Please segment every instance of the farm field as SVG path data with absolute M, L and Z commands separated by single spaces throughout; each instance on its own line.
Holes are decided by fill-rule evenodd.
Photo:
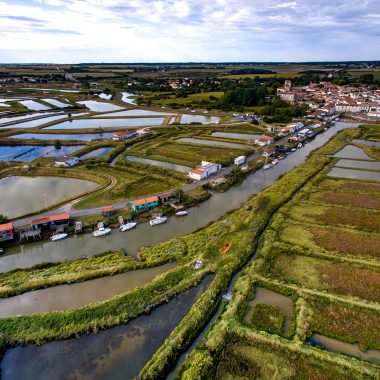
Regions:
M 193 375 L 203 379 L 214 377 L 220 379 L 276 378 L 274 374 L 282 379 L 344 379 L 380 378 L 380 339 L 377 326 L 380 322 L 380 206 L 379 197 L 380 183 L 375 180 L 360 181 L 326 176 L 338 160 L 332 156 L 351 141 L 341 138 L 341 146 L 326 145 L 310 157 L 328 157 L 326 166 L 320 168 L 304 185 L 299 187 L 292 199 L 285 203 L 275 212 L 256 252 L 256 257 L 239 276 L 234 287 L 232 300 L 226 306 L 219 320 L 203 340 L 201 344 L 185 361 L 181 368 L 181 379 L 190 379 Z M 268 295 L 259 299 L 253 311 L 251 305 L 255 301 L 254 290 L 257 286 L 290 298 L 294 305 L 290 335 L 285 335 L 282 328 L 284 321 L 284 310 Z M 367 131 L 359 129 L 354 137 L 362 137 Z

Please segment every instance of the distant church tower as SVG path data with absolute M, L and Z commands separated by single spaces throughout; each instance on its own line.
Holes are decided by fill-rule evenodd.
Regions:
M 284 87 L 286 91 L 290 91 L 291 87 L 292 87 L 292 83 L 291 80 L 286 80 L 285 83 Z

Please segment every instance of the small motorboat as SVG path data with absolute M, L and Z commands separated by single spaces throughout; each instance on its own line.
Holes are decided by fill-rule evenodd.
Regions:
M 277 165 L 279 161 L 278 159 L 274 159 L 271 163 L 273 165 L 271 166 L 276 165 Z
M 2 248 L 0 248 L 0 253 L 4 253 L 4 249 Z
M 164 223 L 167 221 L 167 217 L 165 216 L 159 216 L 157 217 L 156 217 L 149 222 L 151 226 L 152 226 Z
M 295 148 L 291 148 L 291 152 L 294 152 L 298 149 Z
M 99 227 L 101 228 L 99 228 L 93 232 L 93 236 L 96 237 L 103 236 L 109 234 L 111 232 L 111 228 Z
M 301 147 L 303 146 L 302 143 L 300 143 L 297 145 L 297 149 L 303 148 Z
M 175 216 L 184 216 L 188 215 L 188 212 L 185 210 L 180 210 L 182 211 L 177 211 L 175 214 Z
M 63 239 L 67 237 L 69 235 L 66 233 L 58 233 L 60 234 L 55 234 L 49 239 L 54 242 L 54 241 L 58 241 Z
M 130 222 L 120 225 L 119 230 L 119 231 L 123 232 L 133 229 L 137 224 L 137 222 Z
M 278 159 L 281 160 L 285 159 L 285 156 L 278 156 Z
M 272 164 L 267 164 L 263 166 L 263 170 L 266 170 L 272 168 Z

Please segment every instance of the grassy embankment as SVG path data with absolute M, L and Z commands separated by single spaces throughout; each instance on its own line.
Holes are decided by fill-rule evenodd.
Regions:
M 227 305 L 224 312 L 198 348 L 193 351 L 186 359 L 177 378 L 185 379 L 218 377 L 216 378 L 234 378 L 241 376 L 268 378 L 281 374 L 279 378 L 306 378 L 312 374 L 320 378 L 340 379 L 348 370 L 352 378 L 379 377 L 379 368 L 375 365 L 355 360 L 317 349 L 304 344 L 307 339 L 314 331 L 352 343 L 360 342 L 362 348 L 378 348 L 380 343 L 376 333 L 372 335 L 371 331 L 376 331 L 380 312 L 380 305 L 371 301 L 380 299 L 367 290 L 368 299 L 351 296 L 354 281 L 366 281 L 365 285 L 356 284 L 357 288 L 363 288 L 370 283 L 373 291 L 378 286 L 365 279 L 369 272 L 362 273 L 349 283 L 342 269 L 335 271 L 336 267 L 343 263 L 349 271 L 370 269 L 371 273 L 377 273 L 378 262 L 366 257 L 356 258 L 341 255 L 341 263 L 337 258 L 337 254 L 324 252 L 325 259 L 329 258 L 330 277 L 350 288 L 350 292 L 340 295 L 333 289 L 326 290 L 315 288 L 315 284 L 311 283 L 313 279 L 325 283 L 326 276 L 315 276 L 315 269 L 321 269 L 321 263 L 313 266 L 306 262 L 301 265 L 296 265 L 290 259 L 295 249 L 304 258 L 320 259 L 320 252 L 309 249 L 299 248 L 281 242 L 278 236 L 282 223 L 287 223 L 289 217 L 287 212 L 303 198 L 300 194 L 307 194 L 321 181 L 329 170 L 328 166 L 301 190 L 287 205 L 282 207 L 266 230 L 256 258 L 240 275 L 234 287 L 233 298 Z M 256 283 L 283 294 L 296 296 L 296 327 L 293 339 L 285 339 L 269 332 L 268 326 L 260 326 L 269 333 L 258 331 L 252 326 L 245 326 L 242 321 L 247 309 L 247 302 Z M 322 159 L 326 153 L 334 153 L 344 146 L 343 136 L 358 137 L 357 131 L 344 131 L 312 155 L 303 166 L 314 166 L 314 175 L 324 166 L 315 167 L 316 159 Z M 294 277 L 296 272 L 300 278 L 299 283 L 285 282 L 273 270 L 273 261 L 282 255 L 286 255 L 286 264 L 287 272 Z M 333 304 L 332 308 L 322 313 L 321 307 L 317 308 L 320 302 Z M 373 191 L 378 184 L 362 183 L 366 190 Z M 289 181 L 289 174 L 294 173 L 297 169 L 282 178 L 288 180 L 289 186 L 293 185 L 293 181 Z M 338 179 L 339 187 L 346 187 L 346 183 Z M 356 183 L 350 185 L 354 191 Z M 284 270 L 284 266 L 278 265 L 279 269 Z M 351 317 L 345 325 L 346 317 Z M 369 280 L 378 277 L 374 274 Z M 326 179 L 330 184 L 334 180 Z M 299 235 L 292 235 L 296 240 Z M 328 319 L 333 316 L 331 324 Z M 335 262 L 335 267 L 330 265 Z
M 152 259 L 163 256 L 169 257 L 173 256 L 173 246 L 180 251 L 179 255 L 184 256 L 191 262 L 196 258 L 202 259 L 206 268 L 202 276 L 211 269 L 216 272 L 216 276 L 209 288 L 197 302 L 188 315 L 174 331 L 171 338 L 162 346 L 144 371 L 145 377 L 149 378 L 151 374 L 161 373 L 169 367 L 173 360 L 196 335 L 215 309 L 221 296 L 234 272 L 243 265 L 254 250 L 257 240 L 273 212 L 293 195 L 296 190 L 327 163 L 330 159 L 318 156 L 285 176 L 248 203 L 253 209 L 244 207 L 228 215 L 221 220 L 200 231 L 155 247 L 143 249 L 140 256 L 144 257 L 149 251 Z M 174 295 L 178 289 L 183 290 L 200 279 L 201 274 L 181 266 L 142 288 L 138 289 L 116 298 L 78 310 L 59 313 L 52 313 L 39 316 L 28 316 L 4 319 L 0 321 L 3 345 L 12 345 L 16 343 L 40 343 L 53 339 L 60 339 L 93 331 L 122 323 L 144 311 L 149 304 L 157 304 Z M 226 252 L 225 246 L 230 247 Z

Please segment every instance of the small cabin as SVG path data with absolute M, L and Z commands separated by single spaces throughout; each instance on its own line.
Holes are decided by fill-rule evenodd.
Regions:
M 58 214 L 52 215 L 49 216 L 50 228 L 54 230 L 54 229 L 68 227 L 70 222 L 70 214 L 68 213 L 62 213 Z
M 166 205 L 177 202 L 177 200 L 173 193 L 165 193 L 167 194 L 163 194 L 159 195 L 159 199 L 161 204 L 164 205 Z
M 159 200 L 158 196 L 154 196 L 146 198 L 140 199 L 139 199 L 132 201 L 131 204 L 133 211 L 140 212 L 145 211 L 151 208 L 156 207 L 159 205 Z
M 113 206 L 106 206 L 108 207 L 103 207 L 102 210 L 102 215 L 105 217 L 109 217 L 113 215 L 114 211 L 115 211 Z
M 0 227 L 0 242 L 8 241 L 9 240 L 13 240 L 14 236 L 14 228 L 12 223 L 10 222 L 11 223 L 1 224 Z

